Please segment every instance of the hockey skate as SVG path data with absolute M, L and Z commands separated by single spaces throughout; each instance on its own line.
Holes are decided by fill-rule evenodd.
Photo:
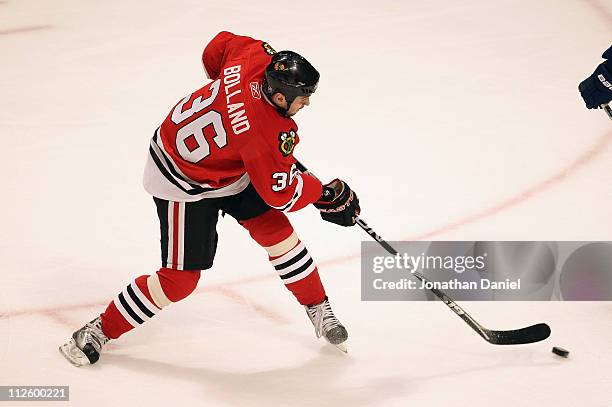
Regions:
M 346 345 L 346 341 L 348 337 L 348 333 L 344 326 L 340 323 L 333 313 L 327 296 L 322 303 L 315 305 L 305 307 L 309 318 L 313 324 L 317 338 L 323 336 L 326 340 L 344 353 L 348 353 Z
M 101 352 L 102 346 L 110 340 L 102 333 L 101 324 L 101 318 L 97 317 L 80 329 L 73 333 L 72 338 L 66 343 L 59 347 L 60 352 L 64 355 L 69 362 L 78 367 L 89 364 L 93 364 L 97 362 Z

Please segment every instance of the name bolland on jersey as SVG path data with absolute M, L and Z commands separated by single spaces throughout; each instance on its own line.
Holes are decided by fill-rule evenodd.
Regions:
M 251 182 L 259 194 L 270 206 L 287 211 L 296 210 L 318 199 L 321 193 L 321 183 L 312 176 L 300 173 L 293 177 L 287 177 L 287 186 L 279 190 L 271 189 L 278 181 L 274 174 L 284 173 L 289 175 L 295 160 L 292 154 L 299 141 L 298 128 L 293 119 L 280 115 L 276 107 L 262 95 L 261 86 L 265 69 L 272 59 L 260 41 L 223 32 L 210 42 L 203 54 L 203 65 L 213 81 L 178 101 L 151 140 L 150 152 L 145 170 L 144 185 L 150 194 L 159 198 L 178 202 L 232 195 L 242 192 Z

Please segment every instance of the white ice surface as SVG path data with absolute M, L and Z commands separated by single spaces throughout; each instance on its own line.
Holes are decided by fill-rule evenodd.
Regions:
M 214 269 L 204 273 L 196 294 L 159 315 L 147 325 L 110 344 L 99 365 L 79 370 L 69 365 L 56 349 L 72 332 L 101 311 L 109 300 L 133 278 L 158 268 L 158 226 L 153 203 L 140 186 L 150 135 L 176 101 L 203 83 L 200 56 L 204 44 L 222 29 L 266 39 L 277 49 L 295 49 L 308 57 L 323 75 L 310 107 L 297 116 L 302 141 L 297 155 L 323 178 L 344 177 L 360 193 L 364 218 L 389 240 L 416 238 L 451 240 L 611 240 L 612 220 L 612 124 L 601 111 L 586 111 L 577 92 L 577 83 L 593 70 L 612 35 L 611 0 L 473 1 L 356 1 L 260 2 L 146 1 L 0 0 L 0 74 L 1 202 L 0 385 L 71 385 L 71 406 L 133 405 L 434 406 L 566 406 L 609 407 L 612 403 L 612 303 L 466 303 L 464 307 L 486 326 L 503 329 L 547 321 L 554 335 L 543 343 L 517 347 L 489 346 L 440 303 L 368 303 L 360 301 L 358 253 L 362 232 L 321 223 L 315 211 L 305 210 L 290 219 L 316 259 L 334 309 L 351 333 L 348 357 L 316 340 L 304 312 L 274 276 L 261 249 L 229 217 L 219 222 L 220 244 Z M 572 350 L 566 361 L 549 353 L 554 344 Z

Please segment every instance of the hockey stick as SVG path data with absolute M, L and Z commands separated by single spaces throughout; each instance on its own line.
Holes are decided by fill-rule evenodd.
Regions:
M 605 111 L 610 119 L 612 120 L 612 108 L 608 105 L 610 104 L 602 104 L 601 106 Z
M 512 345 L 533 343 L 541 341 L 549 337 L 551 332 L 550 328 L 546 323 L 541 323 L 519 329 L 503 331 L 491 330 L 484 327 L 475 320 L 448 296 L 440 290 L 433 288 L 428 288 L 436 296 L 477 333 L 488 342 L 495 345 Z M 381 237 L 362 219 L 357 217 L 356 222 L 366 233 L 380 244 L 386 251 L 395 256 L 399 254 L 392 246 Z M 419 272 L 415 270 L 414 276 L 423 282 L 432 283 L 428 279 Z M 307 168 L 298 161 L 296 165 L 299 170 L 303 172 L 308 172 Z

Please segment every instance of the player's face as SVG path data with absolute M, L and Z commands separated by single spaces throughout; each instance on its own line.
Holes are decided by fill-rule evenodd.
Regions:
M 279 107 L 283 109 L 287 109 L 286 116 L 292 116 L 294 115 L 305 106 L 309 106 L 309 96 L 299 96 L 294 99 L 290 106 L 288 106 L 287 100 L 282 93 L 275 93 L 272 98 L 272 102 Z
M 299 96 L 294 99 L 294 100 L 288 110 L 288 115 L 293 115 L 303 108 L 305 106 L 309 106 L 309 97 L 307 96 Z
M 292 103 L 289 107 L 287 113 L 288 116 L 292 116 L 294 115 L 305 106 L 309 106 L 310 102 L 309 101 L 309 97 L 307 96 L 299 96 L 294 99 Z

